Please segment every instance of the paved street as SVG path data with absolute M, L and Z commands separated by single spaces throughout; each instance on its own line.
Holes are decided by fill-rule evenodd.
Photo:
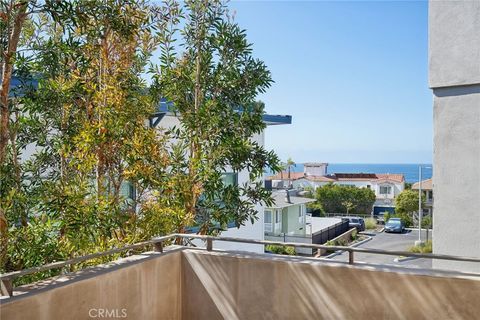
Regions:
M 357 247 L 359 248 L 366 248 L 401 251 L 407 251 L 409 247 L 414 245 L 414 241 L 418 239 L 418 231 L 414 231 L 406 230 L 406 232 L 402 234 L 390 233 L 383 233 L 385 232 L 370 234 L 373 239 Z M 396 256 L 369 254 L 363 254 L 355 253 L 355 260 L 370 263 L 388 264 L 419 267 L 422 268 L 431 268 L 432 264 L 431 259 L 416 259 L 399 262 L 395 262 L 394 260 Z M 343 253 L 332 258 L 332 260 L 343 261 L 348 261 L 348 253 Z M 423 240 L 425 240 L 425 234 L 423 234 Z M 431 236 L 430 232 L 429 236 Z

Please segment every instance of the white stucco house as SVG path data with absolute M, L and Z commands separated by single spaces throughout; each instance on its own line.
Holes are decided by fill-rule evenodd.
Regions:
M 405 180 L 403 174 L 389 174 L 361 173 L 337 173 L 325 175 L 312 175 L 307 168 L 304 172 L 290 173 L 290 178 L 289 182 L 293 189 L 302 190 L 309 188 L 315 190 L 330 183 L 338 185 L 354 186 L 360 188 L 368 188 L 374 191 L 376 196 L 376 200 L 373 206 L 373 214 L 376 215 L 381 212 L 389 211 L 393 212 L 395 207 L 394 202 L 395 198 L 405 189 Z M 274 181 L 284 181 L 288 174 L 284 172 L 267 178 L 272 181 L 272 186 Z

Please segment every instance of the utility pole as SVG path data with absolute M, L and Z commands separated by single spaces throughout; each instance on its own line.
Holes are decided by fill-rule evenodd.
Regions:
M 416 246 L 420 246 L 424 245 L 424 242 L 422 242 L 421 235 L 422 228 L 421 227 L 423 213 L 422 206 L 422 165 L 419 165 L 419 191 L 418 210 L 418 239 L 415 243 Z

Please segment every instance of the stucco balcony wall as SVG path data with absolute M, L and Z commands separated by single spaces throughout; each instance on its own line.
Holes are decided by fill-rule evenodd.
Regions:
M 475 319 L 480 313 L 478 298 L 480 294 L 480 279 L 478 275 L 456 274 L 361 264 L 351 265 L 322 261 L 318 259 L 234 252 L 208 251 L 196 249 L 174 248 L 163 254 L 149 253 L 125 259 L 107 266 L 57 279 L 51 283 L 45 283 L 16 289 L 22 293 L 15 297 L 2 299 L 1 312 L 2 319 L 93 319 L 89 314 L 89 309 L 96 308 L 126 310 L 126 319 Z

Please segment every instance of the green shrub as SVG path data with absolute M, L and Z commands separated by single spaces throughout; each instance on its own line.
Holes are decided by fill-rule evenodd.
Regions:
M 328 240 L 325 244 L 325 245 L 330 246 L 335 246 L 336 244 L 336 242 L 332 240 Z
M 416 253 L 432 253 L 432 242 L 431 240 L 427 240 L 423 246 L 414 246 L 410 247 L 408 251 Z
M 377 225 L 377 222 L 375 218 L 369 218 L 365 219 L 365 228 L 368 229 L 376 229 Z
M 337 245 L 335 241 L 331 240 L 328 240 L 325 244 L 325 245 L 330 246 L 335 246 Z M 329 254 L 333 253 L 336 251 L 332 249 L 333 250 L 328 250 L 327 248 L 326 253 Z
M 432 224 L 432 220 L 431 216 L 427 216 L 422 218 L 422 228 L 431 228 Z
M 294 247 L 284 247 L 285 254 L 290 255 L 296 255 L 296 251 Z
M 412 227 L 413 225 L 412 215 L 407 213 L 401 213 L 396 216 L 399 217 L 404 223 L 406 228 L 407 227 Z
M 353 241 L 357 239 L 358 234 L 357 229 L 354 229 L 351 234 L 351 240 Z
M 387 222 L 388 222 L 389 219 L 393 217 L 394 217 L 394 215 L 388 212 L 385 212 L 383 216 L 385 224 Z
M 294 247 L 289 247 L 278 245 L 267 245 L 266 247 L 266 251 L 269 251 L 276 254 L 289 255 L 296 255 L 296 252 Z
M 317 202 L 312 202 L 314 203 L 308 203 L 307 206 L 307 211 L 313 214 L 312 215 L 312 216 L 319 217 L 323 217 L 325 216 L 325 212 L 321 204 Z

